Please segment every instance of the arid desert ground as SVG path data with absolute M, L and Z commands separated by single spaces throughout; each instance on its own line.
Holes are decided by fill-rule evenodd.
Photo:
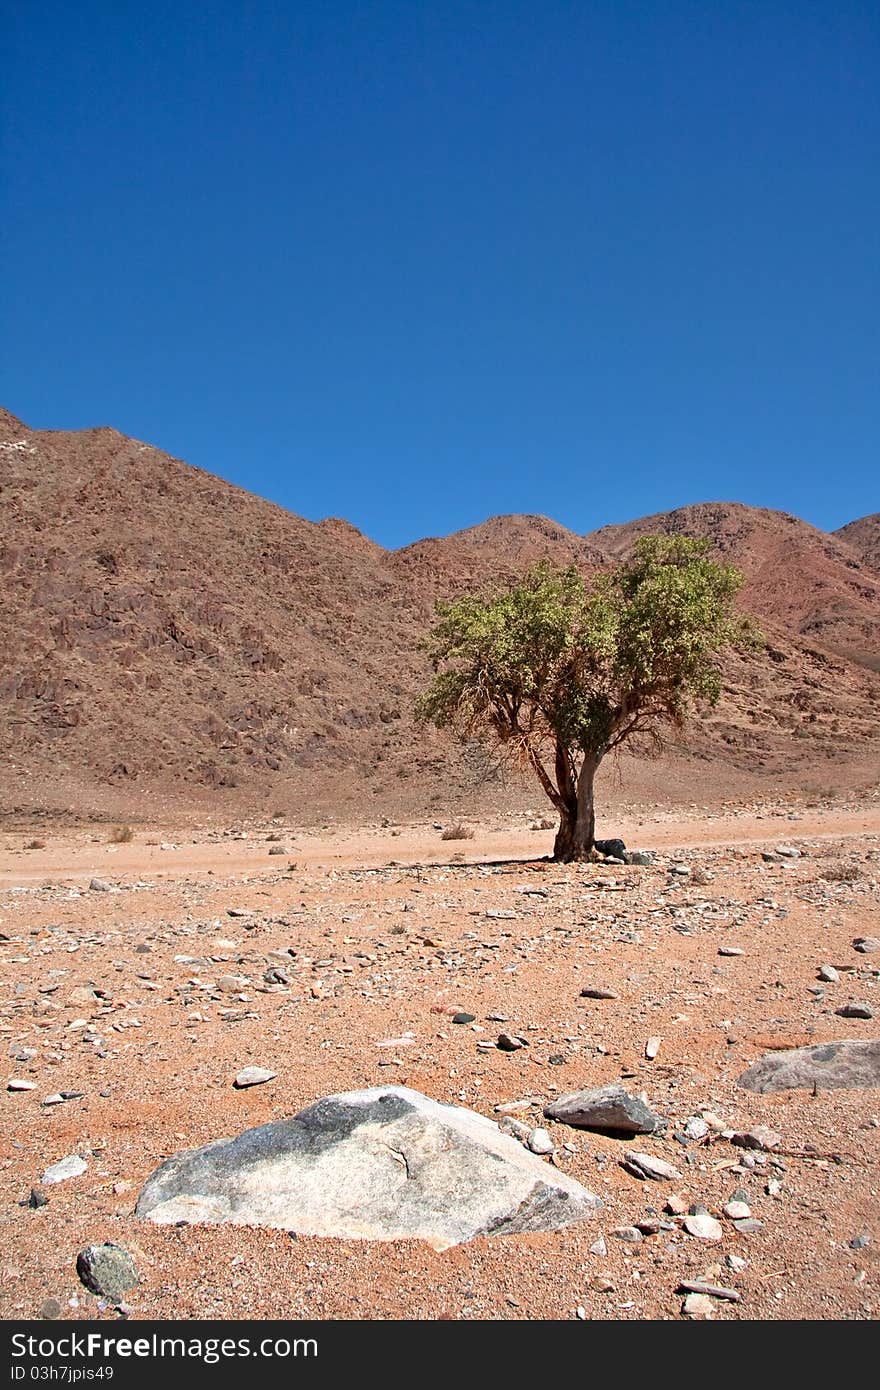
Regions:
M 851 1002 L 876 1007 L 880 957 L 852 945 L 879 932 L 880 806 L 875 793 L 622 813 L 612 823 L 630 848 L 656 852 L 649 867 L 550 863 L 551 832 L 521 814 L 473 822 L 474 838 L 443 841 L 441 823 L 302 830 L 288 820 L 248 818 L 200 831 L 190 823 L 134 825 L 130 841 L 112 844 L 112 827 L 95 823 L 49 831 L 19 825 L 0 834 L 0 921 L 3 992 L 0 1017 L 8 1082 L 28 1087 L 3 1092 L 1 1313 L 4 1317 L 637 1319 L 681 1317 L 689 1281 L 720 1286 L 737 1298 L 697 1298 L 693 1315 L 724 1319 L 872 1318 L 878 1310 L 877 1185 L 880 1109 L 877 1090 L 790 1091 L 765 1096 L 737 1087 L 737 1077 L 764 1053 L 820 1041 L 876 1037 L 876 1021 L 837 1015 Z M 132 1214 L 141 1185 L 166 1156 L 286 1115 L 332 1092 L 397 1083 L 500 1120 L 504 1111 L 551 1134 L 554 1163 L 604 1200 L 596 1217 L 558 1231 L 480 1239 L 439 1253 L 420 1242 L 334 1241 L 257 1228 L 154 1226 Z M 668 1122 L 663 1133 L 624 1140 L 542 1119 L 543 1106 L 566 1092 L 618 1081 Z M 75 1272 L 78 1250 L 109 1240 L 131 1252 L 140 1280 L 119 1308 L 86 1291 Z M 678 1178 L 640 1181 L 621 1165 L 631 1148 L 674 1164 Z M 687 1212 L 697 1202 L 720 1222 L 720 1240 L 688 1235 Z M 776 1147 L 745 1150 L 724 1137 L 762 1125 L 776 1131 Z M 45 1186 L 43 1171 L 70 1154 L 86 1161 L 82 1175 Z M 232 1080 L 248 1064 L 276 1073 L 270 1082 L 238 1091 Z M 723 1212 L 736 1193 L 751 1213 L 744 1229 Z M 515 1052 L 496 1047 L 501 1032 L 523 1040 Z

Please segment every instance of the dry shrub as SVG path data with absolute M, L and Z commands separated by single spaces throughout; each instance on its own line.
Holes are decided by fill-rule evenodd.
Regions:
M 129 843 L 133 838 L 133 829 L 128 825 L 121 825 L 114 828 L 110 835 L 110 843 L 117 844 Z
M 25 850 L 38 850 L 46 848 L 46 842 L 38 839 L 33 839 L 24 846 Z
M 827 881 L 836 882 L 853 882 L 863 878 L 863 872 L 857 864 L 840 861 L 823 871 L 821 877 Z
M 444 841 L 463 840 L 469 840 L 474 838 L 475 832 L 473 828 L 461 822 L 457 822 L 443 829 L 440 839 Z

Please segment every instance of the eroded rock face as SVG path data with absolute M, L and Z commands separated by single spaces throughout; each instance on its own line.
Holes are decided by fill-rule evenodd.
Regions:
M 180 1222 L 271 1226 L 305 1234 L 375 1240 L 421 1238 L 438 1250 L 478 1236 L 553 1229 L 580 1221 L 602 1207 L 599 1198 L 504 1135 L 493 1121 L 462 1108 L 441 1104 L 405 1087 L 382 1087 L 330 1096 L 291 1117 L 168 1159 L 146 1182 L 137 1205 L 137 1215 L 161 1224 Z
M 814 1085 L 819 1089 L 860 1089 L 880 1086 L 880 1040 L 831 1042 L 794 1050 L 767 1054 L 738 1078 L 738 1085 L 761 1094 L 790 1089 L 811 1089 Z

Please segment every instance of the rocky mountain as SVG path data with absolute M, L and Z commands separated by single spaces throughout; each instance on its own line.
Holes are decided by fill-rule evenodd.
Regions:
M 880 513 L 875 513 L 850 522 L 833 533 L 853 549 L 863 564 L 880 573 Z
M 670 786 L 671 770 L 687 764 L 690 790 L 696 775 L 729 789 L 763 777 L 792 782 L 854 776 L 878 746 L 880 580 L 852 539 L 870 535 L 869 517 L 833 537 L 789 516 L 730 504 L 693 507 L 581 536 L 544 517 L 496 517 L 479 526 L 389 553 L 340 519 L 311 523 L 110 428 L 72 432 L 33 430 L 5 412 L 0 415 L 0 635 L 4 656 L 0 674 L 0 794 L 7 812 L 36 807 L 145 816 L 172 804 L 199 809 L 283 806 L 301 818 L 422 814 L 438 806 L 541 802 L 530 783 L 488 784 L 482 759 L 412 727 L 412 700 L 428 674 L 418 646 L 436 598 L 516 573 L 543 555 L 594 570 L 626 552 L 636 535 L 663 529 L 705 535 L 749 574 L 743 602 L 760 616 L 770 640 L 767 652 L 728 662 L 724 703 L 695 725 L 689 745 L 652 773 L 633 767 L 629 787 Z

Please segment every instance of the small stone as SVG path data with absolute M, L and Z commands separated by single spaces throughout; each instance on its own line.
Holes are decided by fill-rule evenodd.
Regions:
M 97 892 L 107 892 L 111 891 L 109 884 L 100 878 L 93 878 L 90 880 L 89 887 L 90 891 Z
M 614 1000 L 619 998 L 619 994 L 613 990 L 601 987 L 594 987 L 590 986 L 582 989 L 580 993 L 580 997 L 596 1000 Z
M 779 1147 L 782 1142 L 782 1137 L 771 1129 L 765 1126 L 756 1126 L 747 1132 L 734 1132 L 731 1137 L 731 1143 L 739 1147 L 750 1149 L 771 1151 Z
M 880 938 L 870 937 L 858 938 L 853 941 L 853 947 L 857 952 L 866 954 L 880 951 Z
M 48 1205 L 49 1200 L 39 1187 L 31 1187 L 27 1205 L 32 1209 L 38 1209 Z
M 118 1304 L 125 1293 L 137 1285 L 138 1277 L 131 1255 L 121 1246 L 109 1242 L 101 1245 L 90 1245 L 79 1252 L 76 1263 L 77 1272 L 82 1283 L 93 1293 Z
M 749 1218 L 751 1215 L 751 1210 L 746 1202 L 740 1200 L 732 1199 L 723 1206 L 723 1214 L 728 1218 L 735 1221 Z
M 642 1099 L 629 1095 L 620 1085 L 612 1084 L 597 1089 L 585 1090 L 565 1095 L 545 1107 L 543 1116 L 577 1127 L 634 1135 L 652 1133 L 663 1125 L 660 1117 L 652 1113 Z
M 642 1233 L 634 1226 L 621 1226 L 611 1230 L 609 1234 L 613 1237 L 625 1243 L 634 1244 L 638 1244 L 642 1242 L 643 1238 Z
M 453 1024 L 463 1025 L 472 1023 L 476 1021 L 476 1016 L 466 1012 L 459 1012 L 454 1015 L 451 1020 Z
M 823 981 L 829 983 L 838 983 L 840 978 L 839 973 L 832 965 L 822 965 L 818 971 L 818 978 Z
M 53 1297 L 49 1297 L 41 1304 L 40 1309 L 39 1316 L 46 1320 L 53 1320 L 59 1318 L 62 1313 L 62 1307 L 60 1301 Z
M 755 1233 L 763 1229 L 763 1223 L 755 1218 L 752 1217 L 740 1220 L 735 1220 L 733 1223 L 734 1229 L 740 1233 L 747 1234 Z
M 669 1214 L 679 1216 L 686 1214 L 688 1207 L 688 1203 L 679 1195 L 674 1193 L 669 1196 L 665 1205 L 665 1209 Z
M 741 1296 L 739 1292 L 724 1286 L 702 1281 L 683 1280 L 679 1285 L 679 1291 L 735 1302 L 740 1301 Z M 721 1266 L 714 1267 L 720 1274 Z
M 528 1045 L 526 1040 L 503 1033 L 498 1036 L 496 1045 L 499 1050 L 510 1052 L 514 1052 L 520 1050 Z
M 652 1036 L 647 1039 L 644 1050 L 646 1059 L 652 1061 L 656 1058 L 659 1052 L 662 1041 L 661 1036 Z
M 838 1016 L 849 1018 L 870 1020 L 874 1018 L 874 1013 L 870 1005 L 865 1002 L 854 1002 L 837 1009 L 835 1012 Z
M 518 1120 L 512 1116 L 504 1116 L 499 1122 L 499 1128 L 502 1133 L 507 1134 L 525 1144 L 527 1144 L 532 1131 L 531 1127 Z
M 709 1132 L 709 1125 L 703 1117 L 693 1116 L 687 1120 L 685 1127 L 684 1132 L 688 1139 L 695 1140 L 699 1140 L 705 1138 Z
M 552 1154 L 555 1150 L 555 1145 L 545 1129 L 536 1126 L 530 1133 L 527 1142 L 527 1146 L 532 1153 L 542 1156 Z
M 658 1181 L 675 1179 L 681 1177 L 680 1171 L 666 1161 L 649 1154 L 633 1151 L 626 1151 L 621 1165 L 634 1176 Z
M 866 1248 L 870 1243 L 870 1236 L 863 1232 L 849 1241 L 849 1248 L 856 1250 L 860 1250 Z
M 723 1234 L 723 1230 L 720 1223 L 708 1213 L 685 1216 L 684 1229 L 693 1237 L 713 1242 L 721 1241 Z
M 747 1260 L 735 1254 L 731 1253 L 725 1257 L 727 1266 L 736 1273 L 741 1273 L 749 1265 Z
M 711 1318 L 714 1313 L 714 1306 L 710 1297 L 704 1294 L 691 1292 L 687 1294 L 682 1306 L 683 1313 L 691 1317 L 700 1317 Z
M 239 1071 L 233 1082 L 235 1089 L 242 1089 L 263 1084 L 276 1078 L 277 1073 L 258 1066 L 248 1066 Z
M 590 1281 L 590 1288 L 598 1292 L 605 1293 L 612 1293 L 615 1289 L 615 1285 L 613 1281 L 609 1276 L 602 1274 L 596 1274 Z
M 607 1243 L 602 1235 L 590 1246 L 590 1253 L 602 1257 L 607 1256 Z
M 44 1173 L 41 1181 L 46 1185 L 54 1184 L 72 1178 L 80 1176 L 87 1171 L 87 1164 L 79 1155 L 70 1155 L 50 1166 Z
M 11 1092 L 26 1092 L 35 1090 L 37 1087 L 36 1083 L 16 1078 L 12 1078 L 7 1083 L 7 1090 Z
M 652 853 L 645 851 L 628 851 L 624 857 L 627 864 L 631 866 L 646 867 L 652 866 L 654 861 L 654 857 Z

